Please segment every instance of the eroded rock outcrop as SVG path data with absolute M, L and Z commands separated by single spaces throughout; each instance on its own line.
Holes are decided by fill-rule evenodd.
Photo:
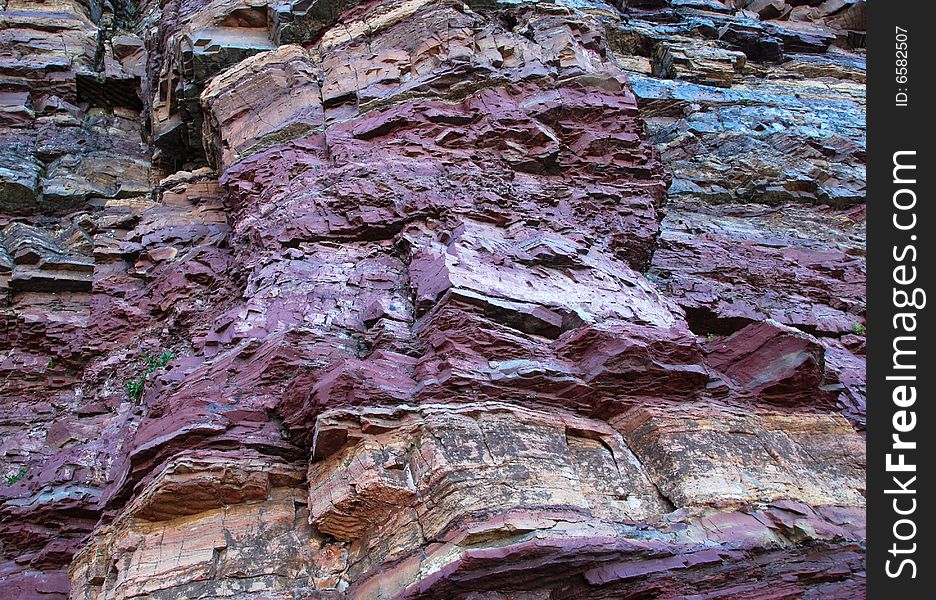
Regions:
M 505 2 L 268 0 L 6 0 L 0 13 L 0 427 L 0 595 L 21 598 L 252 598 L 529 600 L 535 598 L 851 598 L 863 592 L 864 556 L 864 3 L 686 0 Z

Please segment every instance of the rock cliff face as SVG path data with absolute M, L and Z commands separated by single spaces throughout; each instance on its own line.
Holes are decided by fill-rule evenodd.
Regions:
M 0 563 L 0 598 L 118 600 L 134 598 L 539 600 L 623 598 L 857 598 L 864 591 L 864 1 L 635 0 L 607 4 L 596 0 L 0 0 Z

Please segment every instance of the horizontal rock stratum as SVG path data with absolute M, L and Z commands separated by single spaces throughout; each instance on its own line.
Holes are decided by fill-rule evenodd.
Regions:
M 0 0 L 0 597 L 33 600 L 299 600 L 850 599 L 864 596 L 865 1 L 601 0 Z

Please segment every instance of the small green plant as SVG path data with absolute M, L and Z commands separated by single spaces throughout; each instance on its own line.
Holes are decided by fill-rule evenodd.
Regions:
M 139 402 L 142 397 L 144 389 L 144 376 L 139 376 L 126 382 L 126 386 L 129 398 L 135 402 Z
M 866 327 L 860 323 L 855 323 L 852 328 L 852 332 L 856 335 L 865 335 L 866 331 Z
M 164 367 L 175 358 L 175 354 L 171 351 L 166 350 L 157 356 L 152 356 L 144 353 L 144 357 L 147 363 L 147 368 L 145 374 L 149 374 L 160 368 Z
M 128 2 L 122 7 L 118 8 L 118 14 L 115 20 L 118 27 L 128 31 L 133 31 L 135 26 L 139 21 L 142 15 L 142 6 L 138 0 Z
M 705 335 L 707 341 L 712 341 L 715 337 L 716 336 L 712 333 L 707 333 L 706 336 Z
M 135 402 L 139 402 L 142 397 L 144 390 L 146 377 L 158 369 L 163 368 L 175 358 L 175 354 L 171 351 L 167 350 L 158 355 L 142 354 L 146 362 L 146 366 L 142 374 L 127 381 L 126 386 L 128 396 Z
M 12 485 L 21 480 L 26 474 L 26 467 L 21 467 L 17 472 L 5 476 L 6 485 Z

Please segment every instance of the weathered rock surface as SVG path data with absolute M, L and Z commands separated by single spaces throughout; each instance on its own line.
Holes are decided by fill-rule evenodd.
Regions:
M 236 598 L 531 600 L 545 598 L 855 598 L 864 590 L 864 1 L 817 3 L 746 0 L 367 1 L 317 0 L 5 0 L 0 10 L 0 596 L 31 599 Z

